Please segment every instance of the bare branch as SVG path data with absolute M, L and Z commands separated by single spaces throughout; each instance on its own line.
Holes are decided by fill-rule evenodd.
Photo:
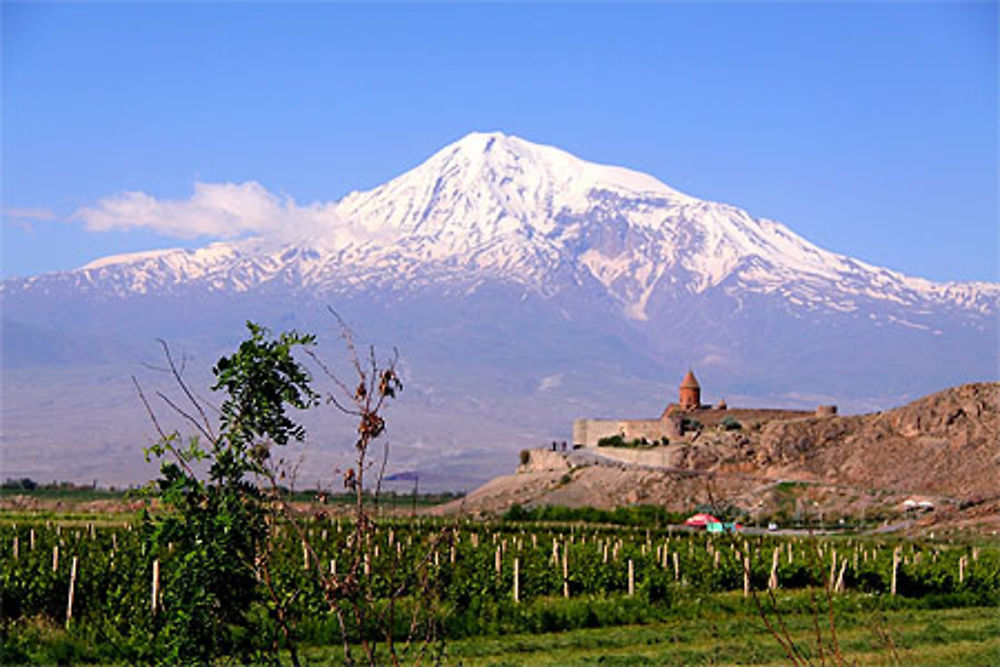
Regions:
M 179 371 L 174 361 L 168 344 L 162 339 L 158 339 L 164 351 L 171 372 L 176 382 L 200 416 L 205 427 L 198 429 L 210 440 L 214 442 L 216 439 L 212 432 L 213 430 L 211 424 L 200 403 L 194 396 L 184 380 L 182 376 L 184 365 Z M 182 364 L 184 364 L 184 359 L 182 356 Z
M 156 395 L 176 412 L 183 417 L 205 436 L 207 440 L 214 443 L 216 440 L 212 434 L 204 429 L 197 419 L 185 411 L 167 396 L 167 395 L 157 390 Z
M 142 389 L 135 376 L 133 374 L 131 378 L 138 395 L 150 419 L 162 440 L 167 440 L 167 435 L 162 428 L 156 415 L 148 401 Z

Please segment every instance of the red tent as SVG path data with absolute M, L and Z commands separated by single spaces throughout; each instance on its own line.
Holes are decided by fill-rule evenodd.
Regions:
M 710 514 L 702 513 L 697 513 L 688 518 L 683 524 L 687 526 L 698 527 L 704 527 L 711 523 L 721 523 L 721 521 Z

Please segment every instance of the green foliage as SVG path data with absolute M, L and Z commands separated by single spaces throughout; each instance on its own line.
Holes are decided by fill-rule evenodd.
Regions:
M 530 451 L 526 449 L 520 451 L 519 456 L 519 460 L 521 465 L 527 465 L 530 461 Z
M 626 441 L 621 435 L 616 434 L 608 437 L 600 438 L 597 443 L 598 447 L 636 448 L 649 448 L 657 446 L 661 442 L 668 445 L 670 440 L 665 437 L 660 441 L 655 440 L 651 442 L 645 437 Z
M 625 441 L 621 435 L 616 434 L 614 435 L 600 438 L 597 443 L 598 447 L 625 447 Z
M 380 550 L 372 559 L 371 576 L 363 579 L 379 608 L 384 608 L 394 584 L 416 591 L 424 556 L 437 548 L 441 561 L 426 572 L 441 592 L 436 602 L 448 638 L 562 630 L 650 622 L 680 614 L 725 613 L 748 608 L 742 597 L 743 570 L 733 550 L 751 553 L 751 584 L 758 591 L 765 589 L 775 547 L 779 547 L 779 603 L 788 614 L 809 616 L 812 606 L 807 588 L 825 585 L 836 548 L 839 565 L 847 562 L 844 581 L 848 594 L 833 596 L 839 618 L 890 609 L 937 609 L 976 606 L 996 609 L 1000 602 L 1000 549 L 939 544 L 904 543 L 898 575 L 898 595 L 889 597 L 893 543 L 875 541 L 786 539 L 763 536 L 709 536 L 642 525 L 557 524 L 534 522 L 467 523 L 456 527 L 455 562 L 451 562 L 448 545 L 439 541 L 442 524 L 428 519 L 399 520 L 384 518 L 370 539 Z M 0 525 L 0 603 L 4 625 L 3 663 L 78 661 L 151 663 L 164 662 L 271 661 L 283 641 L 264 582 L 235 578 L 232 592 L 222 592 L 224 570 L 240 571 L 225 561 L 227 545 L 216 542 L 204 551 L 174 540 L 173 547 L 150 543 L 140 524 L 131 531 L 122 526 L 51 525 L 41 522 Z M 273 525 L 268 561 L 274 587 L 292 596 L 283 607 L 297 641 L 309 644 L 338 644 L 342 634 L 322 589 L 303 567 L 301 539 L 288 523 Z M 355 525 L 324 518 L 302 524 L 323 563 L 334 559 L 343 570 Z M 195 618 L 216 625 L 222 611 L 201 604 L 209 594 L 222 606 L 234 606 L 240 597 L 249 607 L 214 639 L 194 626 Z M 390 631 L 398 638 L 406 638 L 412 613 L 429 615 L 430 607 L 413 595 L 401 599 Z M 71 557 L 79 558 L 73 625 L 63 632 Z M 151 562 L 159 558 L 164 605 L 154 618 L 150 609 Z M 347 632 L 352 641 L 379 636 L 381 629 L 371 616 L 360 624 L 348 616 Z M 570 600 L 563 599 L 562 567 L 552 564 L 553 539 L 568 556 Z M 590 509 L 591 517 L 655 515 L 657 508 L 627 507 L 613 513 Z M 513 558 L 519 558 L 521 605 L 513 604 Z M 636 596 L 627 597 L 627 560 L 635 566 Z M 568 520 L 567 508 L 539 508 L 538 514 Z M 208 651 L 188 644 L 196 639 L 209 642 L 216 657 L 204 657 Z M 52 547 L 60 546 L 59 570 L 52 571 Z M 510 515 L 531 516 L 537 511 L 511 507 Z M 401 547 L 400 559 L 389 545 L 389 532 Z M 501 573 L 495 571 L 496 549 L 502 550 Z M 13 560 L 13 536 L 19 537 L 20 554 Z M 674 579 L 673 554 L 678 556 L 680 580 Z M 34 551 L 28 546 L 31 529 L 37 534 Z M 964 558 L 963 582 L 958 580 L 959 559 Z M 658 550 L 669 550 L 666 568 Z M 794 562 L 787 561 L 787 546 L 792 545 Z M 190 639 L 178 636 L 183 631 L 194 633 Z
M 682 433 L 692 431 L 701 431 L 703 428 L 703 424 L 698 420 L 687 417 L 682 417 L 680 427 Z
M 143 515 L 142 531 L 149 568 L 155 555 L 172 565 L 164 568 L 162 610 L 150 623 L 156 659 L 169 663 L 209 662 L 223 655 L 249 662 L 277 644 L 275 626 L 257 607 L 269 604 L 257 582 L 259 562 L 268 556 L 268 500 L 250 476 L 266 474 L 271 445 L 304 438 L 305 431 L 287 416 L 286 407 L 304 409 L 314 404 L 317 396 L 309 386 L 309 375 L 290 354 L 295 346 L 313 344 L 314 338 L 291 332 L 272 339 L 268 330 L 247 322 L 250 335 L 232 356 L 220 359 L 213 370 L 217 380 L 213 389 L 227 393 L 220 408 L 221 434 L 213 436 L 207 423 L 202 430 L 208 444 L 193 436 L 181 447 L 179 433 L 169 433 L 147 451 L 147 456 L 173 457 L 162 462 L 157 484 L 160 497 L 172 511 L 161 515 Z M 200 477 L 192 467 L 206 459 L 209 465 L 207 478 Z
M 19 479 L 7 478 L 0 487 L 5 490 L 23 490 L 28 491 L 36 489 L 38 485 L 35 481 L 29 478 L 21 478 Z
M 251 322 L 246 323 L 251 338 L 242 342 L 234 356 L 220 358 L 213 370 L 217 380 L 212 390 L 225 390 L 229 396 L 221 407 L 221 422 L 228 439 L 235 444 L 249 442 L 255 439 L 269 439 L 280 445 L 286 444 L 290 438 L 301 440 L 305 433 L 303 427 L 292 421 L 286 414 L 286 406 L 305 409 L 316 404 L 318 396 L 309 386 L 310 376 L 291 355 L 294 346 L 315 344 L 315 336 L 301 335 L 293 331 L 280 334 L 277 339 L 269 339 L 270 331 Z
M 728 431 L 741 430 L 743 425 L 738 421 L 731 415 L 727 415 L 721 422 L 720 425 L 724 431 Z
M 515 502 L 502 517 L 504 521 L 580 522 L 647 527 L 668 525 L 682 522 L 686 516 L 682 513 L 672 512 L 655 505 L 641 505 L 619 506 L 612 510 L 597 509 L 589 506 L 576 508 L 547 505 L 528 509 Z

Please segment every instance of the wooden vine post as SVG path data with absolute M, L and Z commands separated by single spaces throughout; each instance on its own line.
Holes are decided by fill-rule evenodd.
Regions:
M 66 620 L 66 628 L 69 629 L 70 624 L 72 617 L 72 613 L 74 600 L 75 586 L 77 574 L 78 557 L 74 556 L 72 561 L 71 568 L 69 587 L 67 603 Z
M 513 598 L 515 603 L 519 603 L 520 594 L 519 587 L 519 558 L 515 557 L 513 564 Z
M 628 596 L 634 596 L 634 567 L 633 560 L 630 558 L 628 561 Z
M 896 547 L 893 551 L 892 561 L 891 584 L 890 595 L 895 596 L 897 592 L 897 574 L 900 557 L 900 548 Z
M 563 594 L 565 598 L 569 598 L 570 594 L 568 576 L 568 544 L 563 544 L 562 561 Z
M 749 597 L 750 587 L 750 559 L 748 554 L 743 559 L 743 593 L 745 598 Z
M 154 558 L 152 573 L 151 598 L 151 610 L 153 615 L 155 616 L 158 608 L 158 604 L 160 581 L 160 575 L 159 560 Z

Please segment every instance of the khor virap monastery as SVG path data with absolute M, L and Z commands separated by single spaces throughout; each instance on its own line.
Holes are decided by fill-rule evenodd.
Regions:
M 836 414 L 837 408 L 831 405 L 820 406 L 814 411 L 771 409 L 729 409 L 724 400 L 712 406 L 701 403 L 701 388 L 693 372 L 689 370 L 680 384 L 678 401 L 669 403 L 658 419 L 576 419 L 573 425 L 573 442 L 575 446 L 596 447 L 600 439 L 617 435 L 628 441 L 645 439 L 650 442 L 685 438 L 696 428 L 709 428 L 722 425 L 727 416 L 745 427 L 749 427 L 771 421 Z

